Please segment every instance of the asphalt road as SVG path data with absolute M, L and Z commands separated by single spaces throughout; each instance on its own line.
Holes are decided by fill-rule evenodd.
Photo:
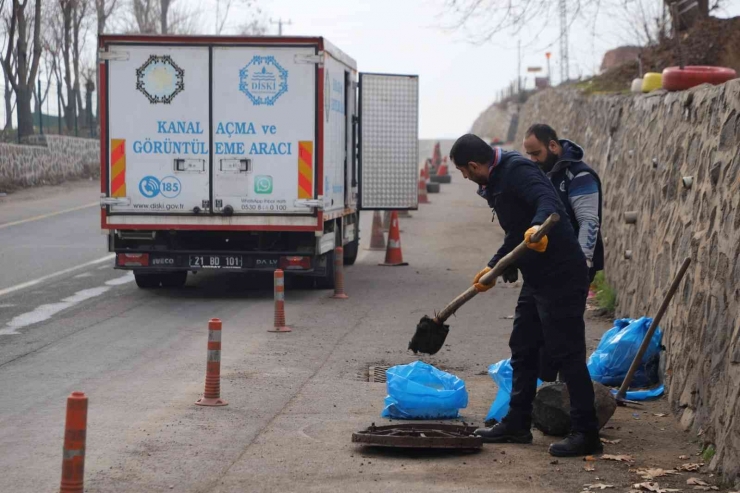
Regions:
M 350 444 L 351 433 L 381 419 L 385 385 L 366 382 L 368 366 L 408 363 L 417 359 L 405 349 L 421 315 L 433 313 L 469 286 L 472 276 L 485 265 L 503 237 L 484 201 L 475 195 L 473 186 L 457 177 L 409 219 L 401 219 L 403 255 L 408 267 L 379 267 L 384 254 L 363 249 L 356 265 L 345 270 L 348 301 L 333 300 L 328 292 L 287 288 L 285 312 L 293 333 L 269 334 L 273 314 L 272 285 L 269 276 L 198 274 L 181 290 L 139 291 L 130 274 L 113 270 L 99 231 L 98 210 L 90 205 L 98 195 L 93 183 L 8 196 L 0 205 L 0 398 L 0 470 L 4 471 L 0 491 L 27 492 L 55 491 L 59 483 L 66 396 L 75 389 L 86 392 L 90 399 L 87 437 L 86 492 L 402 491 L 407 492 L 494 491 L 563 491 L 563 480 L 577 488 L 583 483 L 581 463 L 573 462 L 571 476 L 548 475 L 552 467 L 545 451 L 550 439 L 539 435 L 534 446 L 526 450 L 512 446 L 489 448 L 474 456 L 440 455 L 407 456 L 363 451 Z M 485 372 L 488 365 L 508 356 L 508 334 L 518 289 L 503 284 L 472 301 L 453 319 L 448 344 L 438 355 L 425 359 L 467 380 L 471 403 L 463 413 L 466 422 L 482 423 L 496 389 Z M 193 406 L 203 391 L 208 320 L 214 316 L 223 320 L 222 395 L 230 404 L 220 409 Z M 363 247 L 369 242 L 371 213 L 362 216 Z M 591 347 L 605 325 L 589 327 Z

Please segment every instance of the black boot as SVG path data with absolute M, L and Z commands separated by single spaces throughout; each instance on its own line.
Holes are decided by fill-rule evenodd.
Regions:
M 598 454 L 603 452 L 603 446 L 601 442 L 597 431 L 592 432 L 572 432 L 564 439 L 556 443 L 551 444 L 549 448 L 549 453 L 554 456 L 559 457 L 586 456 L 584 455 Z
M 532 443 L 533 437 L 529 427 L 521 427 L 512 425 L 504 420 L 489 428 L 480 428 L 474 431 L 474 435 L 482 437 L 485 443 L 512 443 L 527 444 Z

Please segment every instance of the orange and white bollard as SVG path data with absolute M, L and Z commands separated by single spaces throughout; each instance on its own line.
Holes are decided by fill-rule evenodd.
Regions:
M 84 393 L 75 391 L 67 399 L 65 430 L 63 452 L 62 473 L 60 489 L 60 493 L 83 493 L 84 487 L 84 471 L 88 399 Z
M 335 247 L 334 271 L 335 285 L 333 298 L 338 299 L 346 299 L 350 298 L 344 293 L 344 281 L 343 270 L 344 260 L 343 256 L 344 254 L 343 247 Z
M 205 406 L 226 406 L 228 403 L 220 397 L 220 372 L 222 323 L 220 319 L 213 318 L 209 322 L 208 327 L 207 368 L 205 380 L 205 390 L 202 398 L 195 402 L 196 405 Z
M 274 298 L 275 302 L 274 319 L 274 328 L 267 331 L 272 332 L 291 332 L 290 328 L 286 326 L 285 307 L 284 308 L 285 294 L 284 271 L 277 268 L 274 273 Z

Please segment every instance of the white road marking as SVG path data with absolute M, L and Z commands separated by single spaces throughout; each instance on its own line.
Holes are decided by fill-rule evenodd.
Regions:
M 56 314 L 89 299 L 99 296 L 111 289 L 110 287 L 102 286 L 79 291 L 72 296 L 64 299 L 60 302 L 56 303 L 41 305 L 32 311 L 17 316 L 6 324 L 8 328 L 0 330 L 0 335 L 13 335 L 18 333 L 17 330 L 24 327 L 45 321 L 49 319 Z
M 45 281 L 88 267 L 111 260 L 115 258 L 115 254 L 110 254 L 96 260 L 66 269 L 20 284 L 0 290 L 0 296 L 2 296 L 24 289 L 37 285 Z M 103 266 L 106 268 L 111 268 L 108 266 Z
M 0 224 L 0 229 L 8 228 L 9 227 L 23 224 L 40 220 L 56 216 L 63 214 L 77 211 L 89 208 L 100 205 L 99 202 L 95 202 L 84 205 L 60 211 L 50 213 L 29 218 L 8 223 Z
M 133 272 L 127 272 L 126 274 L 120 277 L 110 280 L 105 283 L 108 286 L 117 286 L 126 284 L 134 281 L 135 280 Z
M 48 320 L 58 313 L 74 306 L 82 302 L 99 296 L 110 290 L 112 286 L 119 286 L 134 281 L 134 277 L 133 272 L 127 272 L 126 274 L 117 278 L 107 281 L 106 285 L 79 291 L 72 296 L 64 299 L 61 302 L 43 305 L 39 306 L 32 311 L 17 316 L 6 324 L 8 328 L 0 330 L 0 335 L 13 335 L 18 334 L 17 330 L 21 328 Z
M 87 278 L 92 277 L 92 274 L 88 272 L 84 273 L 74 276 L 74 279 Z

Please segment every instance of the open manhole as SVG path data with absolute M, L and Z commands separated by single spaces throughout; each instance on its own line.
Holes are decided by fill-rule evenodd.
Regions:
M 402 448 L 439 449 L 460 449 L 464 450 L 479 449 L 483 446 L 482 437 L 472 435 L 476 427 L 465 425 L 459 425 L 428 423 L 399 424 L 386 426 L 377 426 L 373 423 L 370 427 L 362 431 L 353 433 L 351 442 L 369 446 Z
M 387 381 L 386 374 L 386 370 L 388 370 L 389 366 L 378 365 L 376 366 L 368 366 L 368 382 L 373 383 L 384 383 Z

